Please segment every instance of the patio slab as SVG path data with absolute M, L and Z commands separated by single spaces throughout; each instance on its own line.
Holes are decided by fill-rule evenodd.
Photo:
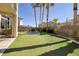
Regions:
M 2 55 L 4 51 L 8 48 L 15 39 L 16 38 L 0 38 L 0 57 Z

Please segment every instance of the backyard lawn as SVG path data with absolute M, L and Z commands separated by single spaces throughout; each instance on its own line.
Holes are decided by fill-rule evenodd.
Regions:
M 3 55 L 4 56 L 61 56 L 72 55 L 76 56 L 79 55 L 79 45 L 71 42 L 72 41 L 66 40 L 68 39 L 61 38 L 54 36 L 53 36 L 46 34 L 45 35 L 33 34 L 29 35 L 31 34 L 26 35 L 28 34 L 22 34 L 20 35 L 16 38 L 16 39 L 5 52 Z

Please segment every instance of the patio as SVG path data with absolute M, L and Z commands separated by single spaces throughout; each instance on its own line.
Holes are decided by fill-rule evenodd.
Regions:
M 16 38 L 0 38 L 0 57 L 3 53 L 9 46 L 15 39 Z

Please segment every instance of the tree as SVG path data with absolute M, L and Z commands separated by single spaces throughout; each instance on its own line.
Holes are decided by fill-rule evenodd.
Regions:
M 56 18 L 52 20 L 52 23 L 57 23 L 58 19 L 57 20 Z
M 40 34 L 42 34 L 43 24 L 41 23 L 43 23 L 44 11 L 45 3 L 40 3 L 40 19 L 39 17 L 40 21 L 39 19 L 41 25 L 40 30 Z
M 42 7 L 42 24 L 43 22 L 44 14 L 44 10 L 45 4 L 43 2 Z M 43 24 L 42 27 L 43 29 Z
M 36 7 L 40 6 L 39 5 L 39 3 L 32 3 L 32 7 L 34 8 L 34 13 L 35 19 L 36 29 L 37 27 L 37 23 L 36 12 Z
M 37 27 L 37 19 L 36 19 L 36 7 L 40 7 L 40 17 L 39 17 L 39 23 L 42 23 L 42 19 L 43 19 L 43 11 L 42 11 L 44 8 L 42 8 L 44 6 L 44 3 L 34 3 L 32 5 L 34 9 L 35 23 L 36 23 L 36 27 Z M 40 29 L 40 32 L 41 32 L 41 29 Z M 41 27 L 40 27 L 41 28 Z
M 75 3 L 73 4 L 74 14 L 73 25 L 73 30 L 75 39 L 77 37 L 78 25 L 77 27 L 78 22 L 77 24 L 78 21 L 77 16 L 77 3 Z
M 49 7 L 54 6 L 54 4 L 52 3 L 33 3 L 32 5 L 34 9 L 34 13 L 36 26 L 37 28 L 37 24 L 36 15 L 36 7 L 40 7 L 40 18 L 39 19 L 40 23 L 43 23 L 44 11 L 44 7 L 46 7 L 46 11 L 47 15 L 46 13 L 47 26 L 47 31 L 48 29 L 48 21 L 49 11 Z M 43 25 L 42 26 L 43 28 Z
M 40 24 L 42 23 L 42 3 L 40 3 L 40 12 L 39 23 Z M 42 30 L 40 25 L 40 33 L 41 34 L 42 34 L 41 31 Z
M 47 3 L 45 4 L 46 8 L 46 19 L 47 25 L 46 32 L 47 34 L 48 28 L 48 22 L 49 12 L 49 8 L 52 6 L 54 6 L 54 3 Z

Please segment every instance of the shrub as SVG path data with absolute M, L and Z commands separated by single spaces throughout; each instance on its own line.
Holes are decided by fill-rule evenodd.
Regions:
M 12 33 L 12 29 L 6 29 L 4 30 L 0 33 L 2 35 L 10 35 Z

